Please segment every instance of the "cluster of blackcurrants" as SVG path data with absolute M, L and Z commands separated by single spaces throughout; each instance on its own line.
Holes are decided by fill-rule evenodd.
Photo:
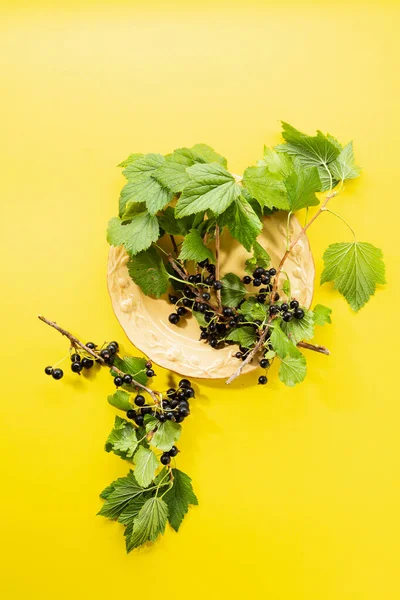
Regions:
M 183 379 L 179 381 L 178 388 L 169 388 L 166 393 L 167 398 L 161 402 L 161 405 L 151 404 L 146 404 L 145 397 L 141 394 L 136 395 L 134 399 L 135 409 L 128 410 L 126 414 L 127 418 L 131 419 L 139 426 L 144 425 L 144 417 L 147 413 L 157 418 L 160 423 L 170 420 L 180 424 L 190 414 L 189 399 L 194 398 L 195 393 L 188 379 Z M 132 383 L 132 378 L 128 379 L 129 375 L 125 375 L 123 381 L 126 384 Z
M 92 368 L 95 362 L 100 363 L 100 360 L 94 360 L 90 355 L 86 356 L 82 356 L 77 352 L 76 347 L 70 356 L 71 362 L 71 368 L 72 372 L 79 374 L 84 370 L 88 370 Z M 114 357 L 117 353 L 119 349 L 118 342 L 112 341 L 104 348 L 97 352 L 97 345 L 92 342 L 87 342 L 86 347 L 98 353 L 107 365 L 112 365 L 114 362 Z M 54 368 L 48 365 L 45 369 L 45 373 L 52 376 L 54 379 L 58 380 L 62 378 L 64 374 L 63 370 L 59 368 Z

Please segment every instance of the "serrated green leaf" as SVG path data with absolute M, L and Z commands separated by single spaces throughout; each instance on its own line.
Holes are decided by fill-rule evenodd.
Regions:
M 274 174 L 278 174 L 281 179 L 286 179 L 291 173 L 293 169 L 293 164 L 291 158 L 287 155 L 283 153 L 279 153 L 272 149 L 264 146 L 264 155 L 262 160 L 258 161 L 258 166 L 264 166 L 268 167 L 269 172 Z
M 282 286 L 282 290 L 285 295 L 289 298 L 291 297 L 291 286 L 289 278 L 286 278 Z
M 246 250 L 250 251 L 262 229 L 262 224 L 259 218 L 249 203 L 242 194 L 236 199 L 234 200 L 227 210 L 223 214 L 224 220 L 232 236 L 242 244 Z
M 132 279 L 142 290 L 147 295 L 159 298 L 167 291 L 169 284 L 169 276 L 162 259 L 156 248 L 153 246 L 144 251 L 139 253 L 128 262 L 127 266 L 129 274 Z
M 216 152 L 210 146 L 200 143 L 195 145 L 190 149 L 195 157 L 195 161 L 198 162 L 203 161 L 207 163 L 218 163 L 227 168 L 227 159 Z
M 146 501 L 140 510 L 134 522 L 130 535 L 126 537 L 126 544 L 128 552 L 136 548 L 149 541 L 154 542 L 160 534 L 164 533 L 168 515 L 168 508 L 166 503 L 161 499 L 157 497 L 153 497 Z
M 216 261 L 212 252 L 204 243 L 202 237 L 197 229 L 192 229 L 184 238 L 179 257 L 179 259 L 184 260 L 192 260 L 196 262 L 200 262 L 207 259 L 213 263 Z
M 188 215 L 208 210 L 212 210 L 214 214 L 218 215 L 225 211 L 228 207 L 240 194 L 240 189 L 232 175 L 221 166 L 215 163 L 210 164 L 196 164 L 187 169 L 191 180 L 185 187 L 175 209 L 175 214 L 178 219 Z
M 146 359 L 138 357 L 134 357 L 126 356 L 122 358 L 115 356 L 114 361 L 114 366 L 122 371 L 126 374 L 130 374 L 136 381 L 145 386 L 147 382 L 146 367 Z M 113 377 L 117 376 L 117 372 L 111 368 L 110 372 Z
M 135 153 L 137 154 L 132 154 L 128 156 L 129 157 L 117 165 L 119 167 L 126 167 L 130 164 L 138 160 L 139 159 L 144 157 L 144 154 L 140 153 Z
M 360 172 L 360 168 L 355 164 L 354 154 L 352 141 L 343 148 L 335 161 L 331 163 L 329 167 L 333 176 L 337 180 L 342 181 L 346 180 L 353 179 L 359 176 Z
M 159 424 L 157 430 L 152 438 L 150 443 L 154 446 L 160 450 L 164 451 L 168 451 L 171 449 L 175 442 L 179 440 L 181 433 L 182 425 L 172 421 L 168 420 L 163 423 Z
M 281 360 L 281 364 L 279 370 L 279 377 L 282 382 L 287 386 L 292 387 L 299 383 L 303 381 L 306 375 L 306 361 L 305 356 L 301 355 L 296 358 L 289 356 Z
M 317 205 L 319 201 L 315 194 L 321 187 L 321 184 L 317 168 L 315 167 L 306 168 L 295 161 L 294 165 L 294 169 L 288 178 L 286 179 L 285 184 L 290 211 L 295 212 L 304 208 Z
M 304 316 L 303 319 L 298 319 L 294 318 L 288 322 L 282 321 L 281 326 L 282 329 L 291 341 L 292 341 L 296 344 L 304 340 L 311 340 L 314 336 L 314 317 L 312 311 L 303 308 L 304 312 Z
M 118 522 L 122 524 L 127 525 L 131 524 L 135 519 L 143 506 L 147 500 L 151 498 L 151 492 L 144 492 L 143 494 L 134 498 L 128 503 L 126 507 L 123 511 L 118 518 Z
M 223 286 L 221 292 L 221 296 L 222 302 L 225 306 L 232 307 L 236 307 L 240 302 L 246 295 L 246 289 L 244 285 L 238 276 L 232 273 L 228 273 L 223 277 L 221 281 Z
M 160 168 L 155 171 L 154 176 L 161 184 L 164 188 L 168 189 L 175 194 L 182 192 L 185 186 L 190 180 L 189 176 L 186 170 L 186 165 L 171 159 L 167 156 L 165 163 Z
M 231 330 L 228 334 L 225 339 L 236 342 L 240 345 L 246 348 L 251 348 L 254 344 L 256 339 L 256 335 L 255 331 L 253 327 L 241 326 L 243 327 L 238 327 Z
M 360 310 L 374 293 L 378 284 L 386 284 L 385 267 L 381 250 L 368 243 L 354 242 L 350 243 L 336 243 L 329 246 L 323 255 L 324 269 L 321 278 L 321 284 L 332 281 L 335 287 L 345 298 L 354 311 Z
M 135 471 L 135 477 L 137 481 L 142 487 L 146 487 L 150 484 L 154 477 L 156 469 L 159 467 L 159 463 L 157 459 L 152 450 L 139 446 L 139 447 L 135 454 L 135 462 L 136 466 Z
M 135 478 L 133 471 L 130 471 L 126 477 L 119 478 L 110 484 L 101 494 L 101 497 L 106 500 L 98 514 L 113 520 L 117 519 L 132 499 L 144 493 L 144 490 L 139 485 Z
M 108 400 L 109 404 L 120 410 L 126 411 L 131 410 L 132 406 L 129 401 L 130 395 L 126 392 L 122 390 L 118 390 L 113 394 L 108 396 L 107 400 Z
M 142 212 L 135 215 L 129 223 L 123 224 L 121 219 L 115 217 L 109 221 L 107 233 L 107 240 L 110 245 L 115 246 L 124 246 L 129 255 L 133 256 L 150 247 L 152 243 L 158 240 L 159 236 L 159 225 L 156 217 L 146 212 Z
M 191 314 L 193 314 L 199 325 L 199 326 L 203 327 L 207 327 L 208 325 L 208 323 L 206 322 L 204 314 L 196 311 L 195 311 Z
M 269 171 L 268 167 L 264 166 L 258 166 L 256 167 L 250 167 L 245 170 L 243 177 L 243 183 L 252 196 L 259 202 L 262 208 L 266 207 L 271 209 L 274 208 L 288 210 L 288 203 L 286 195 L 286 189 L 280 173 L 278 172 L 273 173 Z
M 190 477 L 178 469 L 172 469 L 173 478 L 173 487 L 165 494 L 164 499 L 168 506 L 169 515 L 168 520 L 175 531 L 178 531 L 184 517 L 187 514 L 189 505 L 198 505 L 198 500 L 193 490 Z
M 267 315 L 268 309 L 264 304 L 258 302 L 255 297 L 250 297 L 240 306 L 239 313 L 245 317 L 247 321 L 253 321 L 259 320 L 264 321 Z
M 112 452 L 123 458 L 132 458 L 133 455 L 137 447 L 138 443 L 134 426 L 129 422 L 117 416 L 116 416 L 113 430 L 110 433 L 106 441 L 105 446 L 106 452 Z
M 269 266 L 271 260 L 270 257 L 264 248 L 263 248 L 256 240 L 253 245 L 253 256 L 245 261 L 245 271 L 251 275 L 257 266 L 264 268 Z
M 167 234 L 185 236 L 190 230 L 193 226 L 194 217 L 195 216 L 191 215 L 178 220 L 175 216 L 175 209 L 172 207 L 167 207 L 163 213 L 157 217 L 161 229 L 163 229 Z
M 121 222 L 125 223 L 126 222 L 132 220 L 133 217 L 138 214 L 146 211 L 146 207 L 145 203 L 141 202 L 138 203 L 130 201 L 127 202 L 123 213 L 121 216 Z
M 281 328 L 282 319 L 274 319 L 270 338 L 270 342 L 274 350 L 279 358 L 283 359 L 288 355 L 294 358 L 301 356 L 300 352 L 296 346 L 287 336 L 285 332 Z
M 304 166 L 312 167 L 315 166 L 326 166 L 335 160 L 339 154 L 339 148 L 325 135 L 318 131 L 316 136 L 309 136 L 301 132 L 285 122 L 282 122 L 283 131 L 282 134 L 287 143 L 277 146 L 276 150 L 295 156 L 299 159 Z
M 149 433 L 158 427 L 160 423 L 160 421 L 155 417 L 152 415 L 148 414 L 144 416 L 144 424 L 146 433 Z
M 329 325 L 331 322 L 331 318 L 330 316 L 332 312 L 332 309 L 323 305 L 319 304 L 318 304 L 313 308 L 314 320 L 314 324 L 317 325 L 322 326 L 328 323 Z

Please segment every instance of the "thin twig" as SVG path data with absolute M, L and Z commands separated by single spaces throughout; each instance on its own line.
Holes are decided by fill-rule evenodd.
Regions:
M 325 355 L 330 355 L 330 351 L 326 347 L 318 345 L 311 344 L 306 342 L 299 342 L 296 346 L 300 347 L 320 353 L 324 354 Z
M 182 269 L 176 261 L 171 255 L 168 255 L 168 260 L 173 267 L 175 271 L 179 274 L 182 279 L 182 280 L 186 281 L 187 277 L 187 275 Z
M 220 279 L 220 265 L 219 261 L 220 257 L 220 229 L 218 224 L 216 224 L 215 231 L 215 245 L 216 267 L 216 280 L 219 281 Z M 221 297 L 221 291 L 217 289 L 216 294 L 219 308 L 223 307 L 222 306 Z
M 177 247 L 175 239 L 173 235 L 171 233 L 169 237 L 170 237 L 173 248 L 176 255 L 178 255 L 178 247 Z
M 107 366 L 106 361 L 95 351 L 85 345 L 75 336 L 54 322 L 49 320 L 39 314 L 38 319 L 56 330 L 64 336 L 68 338 L 74 348 L 79 347 L 89 354 L 103 366 Z M 162 394 L 155 392 L 132 378 L 132 386 L 143 390 L 148 393 L 156 404 L 160 404 L 160 397 L 162 400 Z M 125 373 L 113 365 L 109 366 L 119 375 L 123 377 L 127 373 Z M 159 399 L 156 394 L 160 395 Z
M 240 376 L 243 370 L 246 366 L 252 360 L 255 355 L 260 349 L 263 344 L 264 343 L 270 328 L 270 324 L 272 320 L 272 317 L 270 317 L 269 321 L 268 321 L 264 330 L 257 343 L 239 367 L 229 378 L 226 382 L 227 386 L 239 376 Z

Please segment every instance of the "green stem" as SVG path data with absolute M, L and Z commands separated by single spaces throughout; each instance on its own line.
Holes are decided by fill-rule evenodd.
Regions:
M 288 213 L 286 229 L 286 251 L 290 250 L 289 249 L 290 241 L 290 234 L 289 230 L 290 224 L 290 220 L 292 213 L 290 210 Z
M 324 208 L 323 209 L 324 211 L 330 213 L 335 216 L 343 222 L 349 229 L 352 233 L 355 241 L 357 241 L 356 239 L 356 235 L 354 231 L 347 221 L 342 217 L 338 214 L 330 209 Z

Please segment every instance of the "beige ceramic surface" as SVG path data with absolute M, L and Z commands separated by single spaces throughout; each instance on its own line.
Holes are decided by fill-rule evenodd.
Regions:
M 145 296 L 137 285 L 130 279 L 127 268 L 128 256 L 123 247 L 110 248 L 108 266 L 108 287 L 114 311 L 127 336 L 135 346 L 157 364 L 183 375 L 200 378 L 227 378 L 236 370 L 240 363 L 233 353 L 238 350 L 235 345 L 219 350 L 214 349 L 199 340 L 199 327 L 194 317 L 182 318 L 178 326 L 171 325 L 167 320 L 172 308 L 166 297 L 158 300 Z M 293 250 L 285 265 L 285 270 L 291 279 L 292 295 L 298 299 L 302 305 L 309 307 L 312 302 L 315 268 L 308 240 L 304 235 Z M 271 265 L 277 265 L 285 250 L 286 213 L 278 212 L 266 218 L 263 231 L 258 240 L 266 249 L 271 257 Z M 230 271 L 240 274 L 245 272 L 239 268 L 250 255 L 234 240 L 224 233 L 221 251 L 221 276 Z M 296 217 L 291 218 L 291 239 L 301 230 Z M 254 369 L 257 365 L 248 365 L 247 372 Z

